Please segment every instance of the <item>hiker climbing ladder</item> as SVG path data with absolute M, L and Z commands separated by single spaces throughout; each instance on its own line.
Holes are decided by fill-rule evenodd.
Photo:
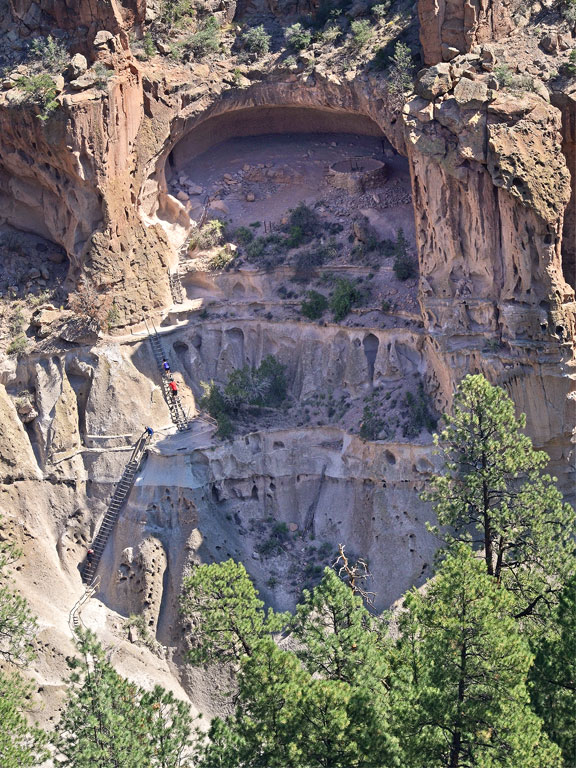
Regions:
M 165 400 L 169 409 L 172 421 L 177 427 L 178 431 L 186 431 L 191 428 L 177 391 L 173 391 L 169 385 L 169 381 L 164 371 L 163 363 L 166 358 L 162 344 L 159 335 L 155 329 L 149 332 L 149 338 L 157 365 L 160 372 L 161 380 L 161 384 Z
M 139 439 L 135 446 L 130 459 L 126 465 L 121 478 L 116 487 L 106 513 L 91 547 L 93 551 L 91 561 L 86 563 L 82 575 L 83 582 L 87 584 L 91 583 L 107 543 L 110 534 L 114 527 L 120 511 L 132 487 L 137 472 L 144 456 L 150 437 L 149 433 L 145 432 Z

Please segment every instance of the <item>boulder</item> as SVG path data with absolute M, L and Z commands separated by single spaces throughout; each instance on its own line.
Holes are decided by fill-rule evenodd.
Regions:
M 210 209 L 216 211 L 226 214 L 230 213 L 227 205 L 221 200 L 213 200 L 210 205 Z
M 442 53 L 442 57 L 444 61 L 450 61 L 457 57 L 460 53 L 459 49 L 446 44 L 442 44 L 441 49 Z
M 110 31 L 104 30 L 100 30 L 96 35 L 94 39 L 93 44 L 95 48 L 103 48 L 110 47 L 110 44 L 114 37 L 114 35 Z
M 88 68 L 87 58 L 78 52 L 72 58 L 65 72 L 66 76 L 69 80 L 75 80 L 85 74 Z
M 377 234 L 374 228 L 370 223 L 367 217 L 363 217 L 355 220 L 353 223 L 353 231 L 356 238 L 359 242 L 366 243 L 378 239 Z
M 429 101 L 447 93 L 452 86 L 452 78 L 450 72 L 450 64 L 442 62 L 425 70 L 421 75 L 416 85 L 416 93 Z
M 559 48 L 559 37 L 557 33 L 553 33 L 551 34 L 546 34 L 541 38 L 540 45 L 545 52 L 549 54 L 554 54 L 558 52 Z
M 462 78 L 457 84 L 454 90 L 454 98 L 459 106 L 466 109 L 476 109 L 482 106 L 488 99 L 488 89 L 486 83 L 478 80 L 471 80 L 467 78 Z
M 93 87 L 96 81 L 96 75 L 92 71 L 87 71 L 87 72 L 74 80 L 70 81 L 70 87 L 75 90 L 79 91 L 88 89 Z

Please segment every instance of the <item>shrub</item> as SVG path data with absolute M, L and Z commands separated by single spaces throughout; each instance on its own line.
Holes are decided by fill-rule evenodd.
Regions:
M 366 46 L 371 39 L 373 34 L 373 28 L 371 22 L 366 19 L 362 20 L 355 20 L 351 22 L 352 39 L 351 44 L 354 48 L 358 50 Z
M 11 336 L 15 336 L 21 334 L 24 329 L 25 323 L 25 319 L 21 307 L 17 306 L 14 311 L 11 315 L 8 322 L 8 326 L 9 332 Z
M 205 409 L 219 423 L 219 436 L 228 437 L 232 432 L 232 424 L 229 417 L 239 410 L 241 406 L 246 405 L 262 407 L 278 407 L 287 397 L 287 384 L 285 376 L 285 366 L 280 363 L 272 356 L 268 354 L 257 369 L 247 365 L 233 371 L 222 389 L 212 381 L 208 383 L 201 382 L 204 393 L 200 401 L 200 406 Z
M 386 300 L 382 300 L 381 307 L 381 311 L 385 313 L 389 312 L 391 310 L 392 306 L 390 301 L 385 299 Z
M 263 25 L 259 25 L 259 26 L 247 29 L 243 34 L 241 38 L 243 48 L 249 52 L 258 56 L 262 56 L 269 52 L 271 39 L 269 34 L 266 31 Z
M 218 219 L 208 220 L 204 226 L 195 230 L 188 241 L 188 251 L 201 250 L 206 250 L 222 243 L 224 224 Z
M 404 281 L 416 275 L 416 265 L 414 260 L 408 255 L 408 244 L 401 228 L 398 231 L 395 247 L 396 257 L 393 266 L 394 273 L 398 279 Z
M 150 33 L 146 32 L 143 37 L 142 42 L 143 50 L 146 58 L 150 58 L 154 56 L 157 51 L 155 43 Z
M 567 75 L 572 77 L 576 75 L 576 48 L 570 52 L 569 57 L 569 62 L 564 65 L 564 69 Z M 576 11 L 576 4 L 574 7 Z
M 563 5 L 561 9 L 562 15 L 566 21 L 570 24 L 576 23 L 576 0 L 566 0 Z
M 34 38 L 30 47 L 27 58 L 27 63 L 36 70 L 51 74 L 60 74 L 68 64 L 70 58 L 66 48 L 63 44 L 54 39 L 51 35 L 46 38 L 42 37 Z
M 100 328 L 108 326 L 108 322 L 109 314 L 113 307 L 113 297 L 111 293 L 100 293 L 93 283 L 89 282 L 83 282 L 76 292 L 69 295 L 69 306 L 76 316 L 89 321 Z
M 26 348 L 28 342 L 27 337 L 23 334 L 18 334 L 10 343 L 7 349 L 7 355 L 17 355 L 23 352 Z
M 494 75 L 500 86 L 507 87 L 513 85 L 514 81 L 514 76 L 509 66 L 505 64 L 500 64 L 495 66 L 493 71 Z
M 391 4 L 391 0 L 387 0 L 387 2 L 375 5 L 372 8 L 372 12 L 378 21 L 382 20 L 388 15 L 390 8 Z
M 405 407 L 408 417 L 403 429 L 403 436 L 410 437 L 418 435 L 425 427 L 430 433 L 437 427 L 437 420 L 432 413 L 429 406 L 429 398 L 425 391 L 422 383 L 420 382 L 415 396 L 408 391 L 403 400 L 403 406 Z
M 220 31 L 217 20 L 212 16 L 205 22 L 203 27 L 190 37 L 186 45 L 187 50 L 196 58 L 201 58 L 210 53 L 214 53 L 219 50 L 220 42 Z
M 265 251 L 266 246 L 266 242 L 265 238 L 261 237 L 257 237 L 247 246 L 246 250 L 246 254 L 249 259 L 255 260 L 263 256 Z
M 236 243 L 241 246 L 245 247 L 251 243 L 254 239 L 254 234 L 251 229 L 243 226 L 239 226 L 234 232 L 233 238 Z
M 301 242 L 308 242 L 312 237 L 318 233 L 320 222 L 318 216 L 315 211 L 301 201 L 296 208 L 291 210 L 288 222 L 288 231 L 294 239 L 301 238 Z
M 312 36 L 310 31 L 306 29 L 300 23 L 296 23 L 285 30 L 285 38 L 287 43 L 296 50 L 303 50 L 309 47 L 312 41 Z
M 342 34 L 342 30 L 337 25 L 333 24 L 329 24 L 320 32 L 316 35 L 318 42 L 326 45 L 333 44 Z
M 187 21 L 195 15 L 194 0 L 163 0 L 160 12 L 160 21 L 170 29 L 183 26 Z
M 100 90 L 107 90 L 108 86 L 108 82 L 114 73 L 113 70 L 108 69 L 103 63 L 97 61 L 92 68 L 92 71 L 95 77 L 94 86 Z
M 385 425 L 384 420 L 380 417 L 367 405 L 363 408 L 363 415 L 359 433 L 360 437 L 364 440 L 377 440 Z
M 116 304 L 113 302 L 106 316 L 106 323 L 108 330 L 115 327 L 119 326 L 120 316 L 120 312 Z
M 394 53 L 391 59 L 391 66 L 388 81 L 388 90 L 394 94 L 402 94 L 413 89 L 413 79 L 414 67 L 409 46 L 401 42 L 397 42 L 394 49 Z
M 222 439 L 229 439 L 234 433 L 234 427 L 232 421 L 228 415 L 223 412 L 216 417 L 217 425 L 216 435 Z
M 312 320 L 315 320 L 321 317 L 328 307 L 328 300 L 324 295 L 314 290 L 311 290 L 306 293 L 307 298 L 302 302 L 301 311 L 304 316 Z
M 37 105 L 41 110 L 38 118 L 45 122 L 59 106 L 59 102 L 56 98 L 57 94 L 56 86 L 51 76 L 47 74 L 34 75 L 21 77 L 17 80 L 17 85 L 24 95 L 24 102 Z
M 212 270 L 223 270 L 229 267 L 233 263 L 235 256 L 234 252 L 226 248 L 222 248 L 215 254 L 211 258 L 209 262 L 209 268 Z
M 360 298 L 360 293 L 356 286 L 347 279 L 337 278 L 334 291 L 329 303 L 330 308 L 333 313 L 335 322 L 338 322 L 348 315 L 352 307 Z

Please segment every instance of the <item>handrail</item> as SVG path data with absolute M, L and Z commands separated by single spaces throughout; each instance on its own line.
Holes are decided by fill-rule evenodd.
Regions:
M 90 584 L 86 585 L 84 592 L 71 609 L 69 613 L 69 626 L 73 634 L 81 622 L 83 624 L 80 613 L 82 607 L 92 596 L 100 586 L 100 576 L 97 576 Z

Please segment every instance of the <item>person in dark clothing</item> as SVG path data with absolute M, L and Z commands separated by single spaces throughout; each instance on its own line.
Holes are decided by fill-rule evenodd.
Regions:
M 88 549 L 86 557 L 86 560 L 88 565 L 92 565 L 94 557 L 94 550 L 92 549 Z
M 146 434 L 150 437 L 153 436 L 154 432 L 154 431 L 151 427 L 147 426 L 146 425 L 145 430 Z

